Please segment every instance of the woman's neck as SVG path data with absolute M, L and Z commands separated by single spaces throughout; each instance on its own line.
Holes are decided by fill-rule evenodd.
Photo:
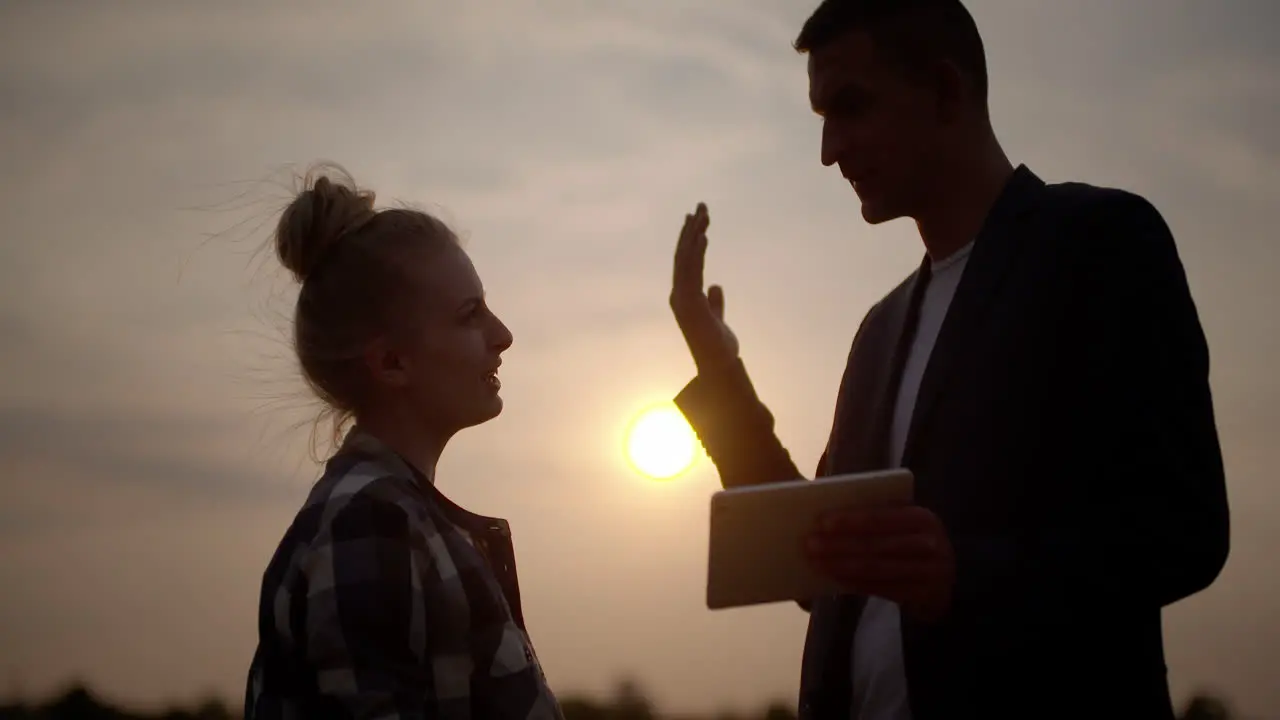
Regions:
M 370 434 L 401 456 L 434 484 L 436 466 L 449 437 L 426 428 L 420 419 L 412 417 L 407 413 L 377 413 L 359 418 L 358 423 L 362 430 Z

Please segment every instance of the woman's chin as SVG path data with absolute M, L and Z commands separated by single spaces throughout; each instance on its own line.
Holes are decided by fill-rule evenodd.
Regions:
M 485 423 L 499 416 L 504 408 L 504 404 L 502 398 L 494 392 L 485 402 L 482 407 L 477 407 L 474 416 L 475 420 L 474 425 Z
M 503 400 L 495 393 L 491 393 L 486 397 L 478 402 L 470 403 L 464 407 L 456 407 L 453 416 L 456 420 L 455 426 L 457 431 L 483 424 L 498 417 L 502 412 L 504 405 Z
M 500 415 L 504 407 L 504 401 L 499 395 L 495 394 L 490 402 L 491 410 L 490 409 L 491 415 L 486 419 L 492 419 Z

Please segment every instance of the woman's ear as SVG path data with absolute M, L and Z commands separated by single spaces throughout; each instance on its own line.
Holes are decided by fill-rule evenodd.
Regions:
M 395 350 L 385 337 L 379 337 L 369 343 L 364 352 L 364 363 L 375 385 L 383 387 L 398 388 L 406 386 L 409 378 L 407 363 L 407 359 L 404 354 Z

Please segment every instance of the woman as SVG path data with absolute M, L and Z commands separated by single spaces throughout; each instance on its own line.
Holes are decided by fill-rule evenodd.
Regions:
M 502 408 L 497 370 L 513 336 L 486 304 L 480 279 L 452 231 L 432 215 L 405 209 L 374 210 L 374 194 L 359 190 L 339 170 L 334 177 L 312 174 L 280 218 L 275 237 L 276 255 L 301 285 L 295 312 L 294 345 L 305 379 L 335 418 L 335 432 L 354 422 L 285 535 L 264 574 L 259 613 L 259 644 L 249 673 L 245 718 L 561 718 L 560 709 L 544 678 L 523 624 L 512 544 L 506 521 L 472 514 L 448 501 L 435 487 L 435 469 L 442 450 L 454 433 L 497 416 Z

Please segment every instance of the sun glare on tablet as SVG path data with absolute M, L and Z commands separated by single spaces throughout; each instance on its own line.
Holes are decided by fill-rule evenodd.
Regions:
M 659 480 L 672 479 L 689 469 L 695 460 L 698 442 L 692 429 L 678 409 L 670 405 L 660 405 L 645 410 L 639 414 L 628 428 L 625 445 L 628 460 L 635 470 L 652 479 Z

